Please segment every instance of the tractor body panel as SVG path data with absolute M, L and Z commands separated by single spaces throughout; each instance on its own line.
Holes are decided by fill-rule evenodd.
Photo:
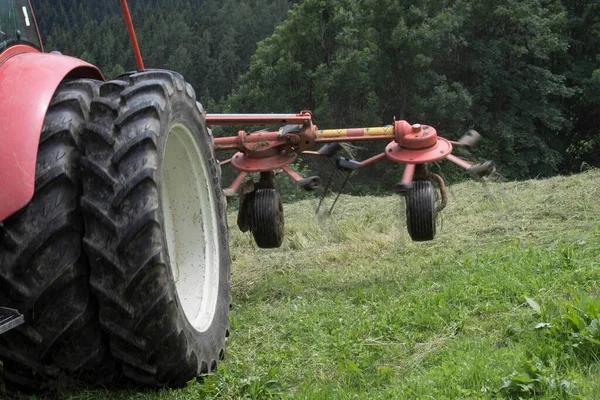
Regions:
M 87 78 L 103 80 L 102 74 L 96 67 L 81 60 L 66 56 L 40 53 L 31 48 L 27 49 L 21 48 L 21 52 L 15 54 L 16 48 L 28 46 L 13 46 L 0 55 L 0 222 L 24 207 L 31 199 L 34 192 L 36 160 L 41 132 L 46 113 L 53 95 L 59 84 L 66 78 Z

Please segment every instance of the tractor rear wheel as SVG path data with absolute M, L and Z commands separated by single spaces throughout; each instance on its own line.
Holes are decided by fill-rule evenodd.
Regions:
M 8 387 L 29 391 L 45 388 L 52 381 L 65 376 L 81 375 L 98 364 L 105 353 L 97 317 L 97 306 L 91 297 L 89 289 L 89 266 L 82 250 L 83 220 L 79 207 L 81 189 L 79 140 L 89 113 L 91 100 L 98 92 L 100 82 L 89 80 L 64 81 L 55 92 L 44 121 L 39 145 L 36 168 L 35 191 L 32 201 L 24 208 L 0 224 L 0 305 L 16 309 L 25 315 L 24 324 L 0 336 L 0 359 L 3 365 L 3 379 Z
M 121 364 L 124 375 L 136 383 L 160 387 L 180 387 L 199 375 L 214 370 L 223 354 L 229 327 L 230 287 L 230 262 L 225 200 L 220 185 L 220 170 L 204 120 L 201 107 L 196 101 L 194 90 L 179 74 L 167 71 L 149 70 L 106 83 L 100 89 L 100 95 L 92 104 L 92 121 L 88 124 L 84 141 L 86 154 L 83 164 L 84 178 L 83 208 L 86 230 L 84 242 L 91 264 L 91 286 L 100 303 L 100 324 L 109 335 L 111 353 Z
M 435 192 L 433 185 L 430 181 L 422 180 L 413 181 L 413 187 L 408 192 L 406 198 L 406 216 L 408 233 L 413 241 L 429 241 L 434 239 L 436 232 Z
M 248 205 L 250 209 L 250 223 L 254 239 L 259 248 L 277 248 L 281 246 L 284 236 L 284 217 L 282 200 L 276 189 L 268 188 L 263 189 L 256 189 L 252 196 Z

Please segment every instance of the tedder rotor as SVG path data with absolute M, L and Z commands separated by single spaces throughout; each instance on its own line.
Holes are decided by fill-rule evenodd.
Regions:
M 314 190 L 322 182 L 318 176 L 303 177 L 290 166 L 299 155 L 323 157 L 334 159 L 336 167 L 348 173 L 386 159 L 405 166 L 401 180 L 396 186 L 396 191 L 406 197 L 406 217 L 408 233 L 413 241 L 428 241 L 434 238 L 436 231 L 436 216 L 447 205 L 447 191 L 442 177 L 428 171 L 428 164 L 446 159 L 473 174 L 482 177 L 494 173 L 494 166 L 490 161 L 474 165 L 452 154 L 453 145 L 473 146 L 479 140 L 479 134 L 471 129 L 458 143 L 440 137 L 434 127 L 422 124 L 411 124 L 404 120 L 397 120 L 391 125 L 380 127 L 320 130 L 312 121 L 312 115 L 308 110 L 295 114 L 206 114 L 207 125 L 281 125 L 277 131 L 262 130 L 250 133 L 240 130 L 236 136 L 214 138 L 215 151 L 237 151 L 231 158 L 221 162 L 221 166 L 229 164 L 240 173 L 225 191 L 228 197 L 239 195 L 238 226 L 242 232 L 251 231 L 258 246 L 262 248 L 275 248 L 281 245 L 284 234 L 284 218 L 281 198 L 275 187 L 274 178 L 275 171 L 280 169 L 305 190 Z M 388 144 L 381 153 L 362 161 L 352 160 L 337 156 L 341 142 L 356 142 L 361 141 L 381 141 Z M 261 173 L 258 182 L 245 181 L 250 173 Z M 438 187 L 440 194 L 440 201 L 436 203 L 434 185 Z M 317 151 L 312 150 L 318 145 L 324 145 Z

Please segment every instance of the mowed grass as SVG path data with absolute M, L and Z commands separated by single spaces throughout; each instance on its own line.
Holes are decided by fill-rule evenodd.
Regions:
M 146 391 L 71 391 L 69 399 L 202 399 L 206 398 L 409 399 L 502 398 L 520 397 L 600 399 L 600 326 L 600 171 L 589 171 L 575 176 L 483 186 L 473 181 L 451 186 L 449 204 L 438 220 L 438 234 L 434 242 L 412 243 L 406 233 L 403 200 L 399 197 L 342 197 L 331 218 L 317 218 L 314 214 L 316 199 L 286 205 L 286 238 L 280 250 L 257 250 L 250 235 L 237 232 L 234 213 L 230 217 L 233 269 L 233 294 L 232 327 L 226 357 L 217 372 L 180 390 Z

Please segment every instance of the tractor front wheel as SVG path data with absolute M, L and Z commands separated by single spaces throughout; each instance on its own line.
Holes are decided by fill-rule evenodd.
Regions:
M 230 289 L 230 262 L 225 200 L 220 185 L 220 168 L 213 152 L 212 140 L 206 128 L 201 107 L 196 101 L 194 90 L 179 74 L 160 70 L 148 70 L 106 83 L 100 89 L 100 97 L 92 103 L 92 120 L 85 135 L 84 184 L 83 206 L 86 229 L 84 244 L 91 262 L 91 286 L 100 303 L 100 324 L 110 337 L 110 351 L 121 364 L 124 375 L 137 383 L 160 387 L 180 387 L 199 375 L 214 370 L 223 354 L 229 327 Z

